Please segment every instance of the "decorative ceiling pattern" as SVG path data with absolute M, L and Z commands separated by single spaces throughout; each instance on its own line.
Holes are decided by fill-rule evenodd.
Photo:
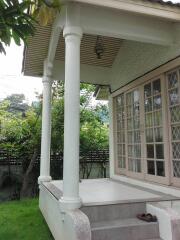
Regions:
M 25 75 L 30 76 L 42 76 L 43 72 L 43 62 L 47 55 L 51 32 L 51 26 L 44 27 L 38 26 L 36 33 L 33 38 L 29 39 L 28 47 L 26 47 L 24 52 L 23 71 Z M 102 40 L 104 51 L 102 58 L 98 60 L 95 50 L 97 36 L 94 35 L 84 34 L 82 39 L 81 46 L 81 64 L 84 64 L 97 66 L 106 67 L 110 68 L 112 65 L 116 57 L 121 46 L 123 40 L 117 38 L 107 37 L 103 37 Z M 55 58 L 55 60 L 59 60 L 64 61 L 65 57 L 65 44 L 63 36 L 61 34 L 57 48 Z

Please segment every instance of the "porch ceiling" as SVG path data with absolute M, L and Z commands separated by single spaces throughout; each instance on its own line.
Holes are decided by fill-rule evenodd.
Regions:
M 29 76 L 36 76 L 34 77 L 42 76 L 43 72 L 43 66 L 44 60 L 47 56 L 52 27 L 50 26 L 45 27 L 37 26 L 37 31 L 33 38 L 29 39 L 28 47 L 25 48 L 24 55 L 23 69 L 24 75 Z M 103 37 L 104 53 L 101 59 L 98 59 L 95 53 L 94 48 L 96 44 L 96 40 L 97 36 L 88 34 L 84 34 L 82 39 L 81 46 L 81 64 L 85 64 L 89 65 L 105 67 L 110 68 L 114 61 L 121 46 L 123 40 L 117 38 L 109 37 Z M 63 36 L 61 35 L 58 44 L 55 56 L 55 60 L 64 61 L 65 51 L 65 44 Z

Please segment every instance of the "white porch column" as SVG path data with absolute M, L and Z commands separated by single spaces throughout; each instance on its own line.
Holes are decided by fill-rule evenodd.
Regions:
M 113 122 L 114 124 L 114 120 L 113 103 L 113 99 L 111 95 L 109 97 L 109 151 L 110 167 L 109 171 L 110 175 L 110 179 L 111 178 L 113 177 L 115 172 L 114 155 L 114 126 Z
M 45 181 L 43 182 L 51 181 L 50 170 L 50 154 L 51 134 L 51 99 L 52 83 L 51 72 L 45 71 L 42 82 L 43 82 L 43 101 L 42 120 L 42 125 L 41 144 L 41 152 L 40 171 L 40 175 L 38 179 L 38 181 L 39 183 Z
M 65 102 L 64 125 L 64 158 L 63 181 L 63 196 L 61 200 L 60 200 L 62 208 L 67 209 L 73 209 L 81 207 L 81 200 L 79 196 L 79 142 L 80 120 L 80 44 L 82 35 L 82 31 L 80 27 L 65 27 L 63 33 L 65 40 L 66 47 L 65 50 Z

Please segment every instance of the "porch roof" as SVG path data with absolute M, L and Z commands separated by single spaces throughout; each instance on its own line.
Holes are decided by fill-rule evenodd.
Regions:
M 103 86 L 97 85 L 94 93 L 94 96 L 96 100 L 108 100 L 110 91 L 110 86 Z
M 84 31 L 81 47 L 81 63 L 84 67 L 82 76 L 89 76 L 87 79 L 81 79 L 81 81 L 99 84 L 110 84 L 108 79 L 111 73 L 111 69 L 119 53 L 124 42 L 128 40 L 138 41 L 148 43 L 153 43 L 167 46 L 172 44 L 176 41 L 179 41 L 180 35 L 179 31 L 175 31 L 179 29 L 180 15 L 180 4 L 175 4 L 171 2 L 164 2 L 161 0 L 108 0 L 103 1 L 99 0 L 71 0 L 81 6 L 81 24 Z M 56 31 L 52 32 L 57 28 L 56 20 L 54 24 L 44 27 L 37 25 L 37 30 L 33 38 L 29 39 L 28 47 L 25 46 L 22 70 L 25 76 L 29 76 L 42 77 L 43 73 L 44 60 L 50 56 L 48 55 L 53 55 L 53 59 L 49 59 L 47 60 L 55 64 L 54 77 L 64 78 L 64 50 L 65 48 L 64 39 L 61 32 L 60 36 Z M 104 53 L 102 59 L 97 59 L 94 49 L 96 43 L 97 35 L 103 35 Z M 60 14 L 65 19 L 65 14 L 62 10 Z M 54 44 L 54 37 L 57 38 L 57 44 Z M 63 0 L 63 3 L 65 7 L 67 0 Z M 54 54 L 50 54 L 52 48 L 55 52 Z M 100 76 L 96 77 L 99 70 L 100 70 Z M 92 14 L 95 9 L 95 13 L 92 18 Z M 89 77 L 92 71 L 93 77 Z M 91 66 L 101 68 L 92 68 Z M 61 68 L 61 77 L 59 72 Z M 58 70 L 57 66 L 60 66 Z
M 48 49 L 52 28 L 50 25 L 46 27 L 37 26 L 37 30 L 35 36 L 29 39 L 28 47 L 26 49 L 25 47 L 24 58 L 23 71 L 26 76 L 30 76 L 41 77 L 43 74 L 43 67 L 44 61 L 48 54 Z M 101 59 L 97 59 L 97 57 L 94 49 L 96 44 L 96 40 L 97 36 L 88 34 L 84 34 L 82 39 L 81 48 L 81 64 L 85 64 L 90 65 L 111 68 L 114 61 L 121 46 L 123 40 L 117 38 L 109 37 L 103 37 L 103 45 L 105 51 Z M 55 56 L 55 60 L 59 61 L 64 62 L 65 54 L 65 42 L 63 37 L 61 33 L 58 43 Z
M 162 5 L 173 6 L 180 7 L 180 3 L 176 3 L 171 1 L 164 2 L 166 1 L 160 0 L 145 0 L 153 3 L 158 3 Z

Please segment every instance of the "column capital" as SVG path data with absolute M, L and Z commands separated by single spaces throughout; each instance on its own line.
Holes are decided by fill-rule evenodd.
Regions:
M 44 75 L 42 79 L 42 83 L 44 84 L 48 84 L 52 85 L 53 80 L 52 77 L 53 76 L 50 76 Z
M 83 32 L 81 28 L 82 27 L 74 26 L 65 26 L 63 32 L 63 34 L 64 38 L 65 38 L 70 35 L 74 35 L 80 37 L 78 38 L 82 38 Z
M 51 176 L 39 176 L 38 179 L 38 184 L 41 184 L 43 182 L 48 182 L 52 181 L 52 180 Z
M 80 197 L 78 198 L 66 198 L 62 197 L 59 199 L 60 207 L 61 211 L 63 212 L 67 210 L 71 210 L 76 209 L 81 207 L 82 203 L 82 201 Z
M 52 83 L 52 75 L 53 63 L 49 61 L 46 59 L 45 58 L 44 65 L 44 69 L 42 82 L 45 83 Z

